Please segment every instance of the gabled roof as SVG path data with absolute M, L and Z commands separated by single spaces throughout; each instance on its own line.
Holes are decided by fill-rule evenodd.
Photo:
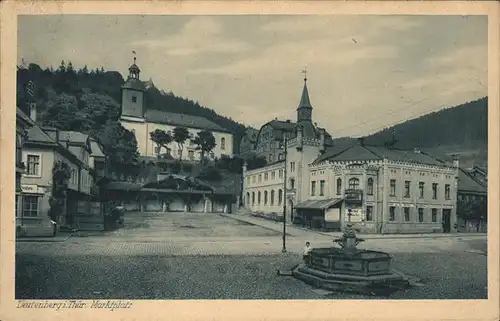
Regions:
M 487 187 L 481 184 L 471 177 L 469 173 L 465 170 L 461 168 L 459 168 L 458 177 L 459 181 L 458 182 L 458 191 L 464 193 L 470 192 L 479 193 L 487 193 Z
M 90 140 L 91 148 L 91 156 L 94 157 L 105 157 L 105 156 L 102 149 L 100 144 L 96 141 L 92 139 Z
M 28 129 L 27 132 L 27 142 L 34 142 L 57 145 L 56 141 L 45 132 L 37 125 L 35 123 L 35 125 Z
M 181 126 L 220 132 L 229 132 L 228 130 L 209 120 L 203 117 L 191 115 L 175 113 L 151 109 L 149 109 L 144 113 L 144 118 L 149 122 L 157 123 L 166 124 L 177 126 Z
M 72 131 L 59 131 L 59 137 L 60 141 L 67 141 L 71 143 L 87 144 L 89 137 L 89 135 L 80 132 Z
M 377 146 L 364 146 L 357 144 L 355 145 L 334 147 L 327 149 L 325 153 L 316 159 L 312 164 L 316 164 L 326 160 L 333 161 L 356 161 L 379 160 L 386 158 L 395 161 L 403 161 L 413 163 L 418 163 L 430 165 L 443 165 L 446 164 L 423 152 L 417 153 L 412 150 L 393 149 Z

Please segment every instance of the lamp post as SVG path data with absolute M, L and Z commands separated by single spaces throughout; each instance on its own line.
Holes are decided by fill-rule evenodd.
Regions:
M 287 140 L 288 142 L 287 136 L 285 132 L 283 132 L 284 140 L 284 164 L 285 162 L 284 171 L 284 184 L 283 193 L 283 233 L 282 237 L 283 241 L 282 249 L 282 253 L 286 253 L 287 252 L 286 247 L 286 205 L 287 201 L 286 197 L 287 185 Z

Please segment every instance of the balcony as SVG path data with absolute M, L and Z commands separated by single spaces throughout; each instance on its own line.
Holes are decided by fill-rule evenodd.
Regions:
M 346 202 L 356 203 L 360 203 L 362 202 L 363 194 L 363 190 L 357 189 L 346 189 L 344 192 L 344 197 Z

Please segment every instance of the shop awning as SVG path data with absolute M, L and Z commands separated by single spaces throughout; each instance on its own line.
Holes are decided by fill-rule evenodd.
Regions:
M 300 203 L 296 205 L 295 206 L 296 209 L 312 209 L 323 210 L 333 206 L 343 201 L 343 199 L 341 198 L 336 198 L 334 199 L 314 200 L 308 200 Z

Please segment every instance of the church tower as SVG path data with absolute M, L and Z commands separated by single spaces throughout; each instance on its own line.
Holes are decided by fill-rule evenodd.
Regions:
M 304 80 L 304 85 L 301 98 L 299 105 L 297 109 L 297 121 L 298 123 L 306 121 L 311 122 L 312 120 L 312 106 L 310 102 L 308 90 L 307 85 L 307 75 L 305 75 Z M 306 74 L 306 72 L 304 69 L 303 73 Z
M 129 68 L 129 75 L 125 83 L 121 89 L 122 93 L 121 112 L 120 116 L 122 119 L 127 118 L 137 118 L 142 119 L 145 111 L 145 91 L 146 89 L 143 83 L 139 78 L 140 70 L 136 63 L 136 57 L 134 57 L 134 62 Z

